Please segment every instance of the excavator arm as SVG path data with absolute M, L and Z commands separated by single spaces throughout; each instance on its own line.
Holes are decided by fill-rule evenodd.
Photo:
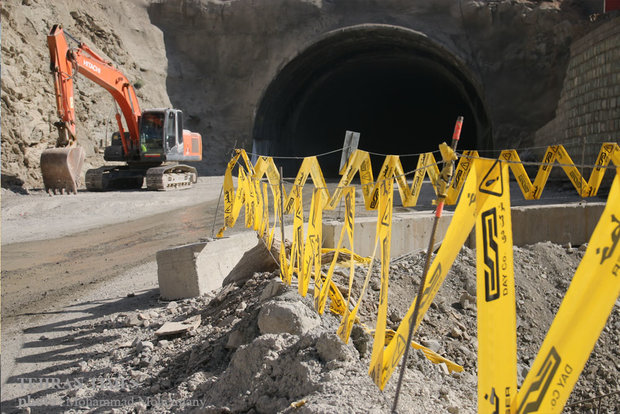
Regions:
M 64 31 L 60 25 L 54 25 L 47 38 L 51 61 L 50 65 L 54 78 L 58 114 L 60 121 L 56 124 L 59 128 L 59 133 L 65 137 L 66 142 L 70 145 L 76 143 L 76 133 L 73 83 L 76 72 L 84 76 L 108 91 L 112 95 L 123 114 L 132 144 L 128 143 L 125 139 L 124 129 L 119 113 L 116 117 L 125 152 L 129 155 L 130 147 L 136 147 L 139 140 L 138 124 L 141 113 L 140 106 L 133 87 L 125 75 L 83 43 L 77 41 Z M 74 48 L 69 48 L 65 34 L 77 42 L 78 46 Z

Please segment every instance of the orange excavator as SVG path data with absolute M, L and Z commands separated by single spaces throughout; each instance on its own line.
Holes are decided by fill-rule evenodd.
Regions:
M 78 145 L 76 134 L 76 120 L 73 82 L 78 73 L 84 76 L 110 92 L 123 116 L 117 110 L 116 117 L 118 131 L 112 134 L 111 145 L 104 149 L 104 161 L 120 161 L 124 164 L 88 170 L 85 175 L 85 187 L 91 191 L 104 191 L 114 189 L 137 189 L 142 187 L 146 177 L 146 185 L 148 190 L 169 190 L 189 187 L 198 180 L 195 167 L 169 162 L 190 161 L 200 161 L 202 157 L 202 139 L 200 134 L 183 129 L 183 115 L 180 110 L 168 108 L 141 110 L 133 86 L 121 72 L 83 43 L 78 41 L 63 30 L 60 25 L 54 25 L 47 38 L 51 61 L 50 67 L 53 74 L 59 121 L 55 122 L 58 132 L 56 147 L 44 150 L 41 156 L 41 167 L 45 189 L 51 193 L 77 193 L 84 159 L 84 149 Z M 71 49 L 67 42 L 67 37 L 77 44 Z

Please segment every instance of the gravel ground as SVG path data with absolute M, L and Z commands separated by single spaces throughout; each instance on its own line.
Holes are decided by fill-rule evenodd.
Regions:
M 80 412 L 269 413 L 277 412 L 330 413 L 387 412 L 391 407 L 398 370 L 381 393 L 367 375 L 372 338 L 360 328 L 355 328 L 350 343 L 345 345 L 335 335 L 339 320 L 333 315 L 316 316 L 309 299 L 298 296 L 295 286 L 287 288 L 279 280 L 278 273 L 257 273 L 239 286 L 229 285 L 198 298 L 172 302 L 159 301 L 152 264 L 129 271 L 113 291 L 97 298 L 97 292 L 77 301 L 55 320 L 27 331 L 20 363 L 32 363 L 32 370 L 10 380 L 10 395 L 3 390 L 3 412 L 19 404 L 19 398 L 44 406 L 31 412 L 61 413 L 78 407 Z M 464 373 L 447 374 L 442 366 L 430 363 L 418 352 L 411 353 L 399 406 L 402 413 L 476 413 L 476 358 L 475 251 L 463 248 L 415 338 L 465 367 Z M 517 292 L 519 385 L 524 378 L 584 251 L 547 242 L 514 249 Z M 567 405 L 618 390 L 620 313 L 616 305 Z M 391 265 L 388 326 L 395 328 L 412 300 L 423 264 L 422 252 L 395 259 Z M 360 310 L 360 319 L 374 325 L 380 273 L 374 270 L 368 295 Z M 169 336 L 156 336 L 155 331 L 168 321 L 182 321 L 193 317 L 202 320 L 196 330 Z M 616 412 L 620 407 L 617 395 L 601 401 L 601 412 Z M 40 377 L 58 378 L 61 384 L 29 384 L 21 378 Z M 565 412 L 596 412 L 597 405 L 582 404 Z M 358 267 L 354 293 L 362 283 L 363 269 Z M 336 283 L 344 284 L 344 270 L 336 274 Z M 118 400 L 119 407 L 100 407 Z M 130 284 L 128 280 L 141 280 L 140 284 Z

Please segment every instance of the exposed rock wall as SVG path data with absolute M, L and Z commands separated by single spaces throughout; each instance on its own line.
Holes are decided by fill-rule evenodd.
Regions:
M 2 3 L 2 186 L 42 187 L 38 159 L 42 150 L 54 142 L 56 134 L 51 125 L 56 118 L 45 36 L 52 24 L 60 23 L 74 36 L 86 42 L 111 60 L 133 81 L 143 85 L 138 91 L 143 108 L 173 106 L 183 110 L 187 117 L 186 127 L 202 134 L 204 141 L 204 160 L 199 169 L 201 173 L 220 174 L 225 167 L 230 149 L 235 145 L 251 149 L 255 113 L 267 88 L 289 62 L 334 30 L 361 24 L 386 24 L 419 31 L 465 66 L 479 86 L 480 96 L 488 111 L 495 148 L 531 144 L 532 133 L 553 118 L 564 79 L 571 41 L 597 25 L 587 20 L 595 1 L 580 2 L 569 0 L 539 1 L 516 0 L 480 1 L 427 0 L 412 2 L 401 0 L 273 0 L 261 2 L 246 0 L 176 0 L 152 2 L 148 0 L 117 0 L 85 2 L 74 0 L 8 0 Z M 86 168 L 103 164 L 101 146 L 114 129 L 112 100 L 104 90 L 83 78 L 78 80 L 78 98 L 79 138 L 87 153 Z

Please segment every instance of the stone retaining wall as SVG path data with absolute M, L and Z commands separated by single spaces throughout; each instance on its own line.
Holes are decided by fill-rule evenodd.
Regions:
M 553 120 L 537 131 L 535 141 L 537 145 L 564 144 L 575 163 L 581 163 L 582 156 L 585 163 L 593 163 L 600 149 L 600 143 L 606 141 L 618 141 L 620 134 L 620 16 L 611 19 L 583 37 L 573 42 L 571 46 L 571 55 L 555 117 Z

